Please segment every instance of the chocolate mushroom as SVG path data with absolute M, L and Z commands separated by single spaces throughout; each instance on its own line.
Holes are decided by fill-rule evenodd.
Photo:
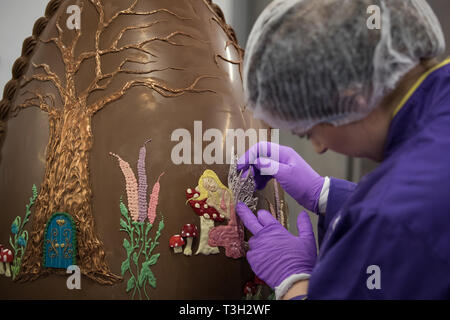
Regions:
M 187 244 L 184 250 L 184 255 L 189 256 L 193 255 L 192 254 L 192 248 L 191 250 L 193 239 L 198 237 L 198 230 L 196 225 L 192 224 L 187 224 L 185 225 L 184 225 L 181 232 L 181 236 L 186 239 Z
M 225 217 L 223 214 L 219 214 L 217 210 L 213 207 L 207 204 L 207 199 L 200 200 L 196 200 L 199 196 L 198 192 L 194 189 L 188 188 L 186 192 L 186 197 L 188 200 L 188 202 L 196 214 L 201 217 L 204 217 L 206 220 L 211 219 L 215 222 L 221 222 L 225 221 Z
M 5 274 L 6 277 L 11 277 L 11 274 L 10 265 L 13 261 L 13 256 L 12 251 L 8 249 L 4 249 L 0 244 L 0 274 Z
M 245 299 L 247 300 L 251 300 L 253 295 L 256 293 L 256 286 L 254 282 L 253 281 L 249 281 L 245 284 L 244 289 Z
M 212 254 L 217 254 L 220 252 L 218 247 L 213 247 L 208 244 L 209 238 L 209 234 L 210 230 L 214 227 L 214 222 L 221 222 L 225 221 L 225 216 L 221 214 L 213 207 L 207 204 L 207 199 L 200 200 L 196 200 L 199 196 L 198 190 L 189 188 L 186 192 L 187 201 L 196 214 L 200 217 L 200 236 L 199 245 L 197 250 L 196 255 L 200 253 L 207 255 Z
M 182 247 L 185 243 L 184 239 L 179 235 L 175 235 L 170 238 L 169 243 L 170 247 L 173 248 L 175 254 L 183 252 L 182 251 Z
M 262 289 L 265 284 L 266 286 L 265 282 L 255 275 L 255 276 L 253 281 L 256 286 L 256 291 L 255 298 L 256 300 L 260 300 L 262 295 Z

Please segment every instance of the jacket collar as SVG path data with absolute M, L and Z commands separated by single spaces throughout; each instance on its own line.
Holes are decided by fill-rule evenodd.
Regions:
M 420 131 L 424 124 L 425 119 L 429 113 L 429 109 L 433 107 L 433 103 L 430 101 L 434 86 L 436 81 L 439 81 L 441 73 L 440 70 L 446 69 L 450 69 L 450 57 L 438 65 L 431 69 L 421 76 L 404 97 L 393 113 L 393 119 L 390 126 L 384 152 L 384 159 L 388 158 L 401 144 Z

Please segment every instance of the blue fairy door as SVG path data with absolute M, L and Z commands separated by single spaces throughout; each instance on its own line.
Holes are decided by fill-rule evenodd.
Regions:
M 53 268 L 62 268 L 67 269 L 68 266 L 76 264 L 76 244 L 77 246 L 76 237 L 76 228 L 72 217 L 66 213 L 55 213 L 49 220 L 45 229 L 44 248 L 44 267 Z

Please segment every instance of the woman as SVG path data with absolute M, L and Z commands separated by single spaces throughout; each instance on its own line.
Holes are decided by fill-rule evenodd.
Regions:
M 329 149 L 349 156 L 369 158 L 380 162 L 380 166 L 357 185 L 346 181 L 320 176 L 291 148 L 264 142 L 254 146 L 240 159 L 238 169 L 253 172 L 258 188 L 262 189 L 271 178 L 275 178 L 298 203 L 319 215 L 319 232 L 320 254 L 317 258 L 315 241 L 308 215 L 303 211 L 298 218 L 299 237 L 293 236 L 265 211 L 261 209 L 256 217 L 242 202 L 235 209 L 245 225 L 254 234 L 249 241 L 248 261 L 255 273 L 275 290 L 278 299 L 450 299 L 450 194 L 448 187 L 450 180 L 450 59 L 440 62 L 434 59 L 444 53 L 445 45 L 442 30 L 436 17 L 425 0 L 280 0 L 271 4 L 260 16 L 249 39 L 244 67 L 244 81 L 249 106 L 257 117 L 278 128 L 289 129 L 301 136 L 306 135 L 320 154 Z M 380 7 L 381 29 L 369 28 L 367 10 L 372 4 Z M 271 175 L 265 175 L 264 167 L 279 168 Z

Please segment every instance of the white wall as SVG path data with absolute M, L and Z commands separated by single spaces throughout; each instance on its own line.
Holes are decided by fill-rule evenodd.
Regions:
M 249 25 L 248 12 L 249 4 L 249 0 L 213 0 L 213 2 L 219 5 L 224 13 L 227 23 L 233 27 L 237 35 L 240 45 L 244 47 L 247 36 Z M 267 0 L 257 0 L 263 2 Z

